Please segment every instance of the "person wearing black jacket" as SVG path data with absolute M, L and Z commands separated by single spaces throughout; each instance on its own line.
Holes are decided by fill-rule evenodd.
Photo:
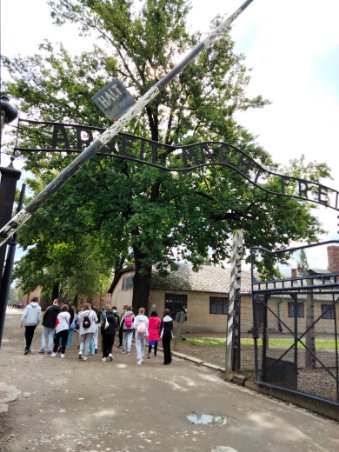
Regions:
M 164 360 L 163 364 L 165 365 L 169 365 L 171 363 L 172 359 L 170 344 L 171 344 L 171 340 L 173 336 L 173 320 L 169 313 L 171 313 L 169 309 L 165 309 L 161 325 L 161 334 L 163 349 L 164 356 Z
M 105 317 L 102 322 L 101 326 L 102 344 L 102 350 L 103 356 L 102 361 L 108 361 L 106 360 L 113 361 L 112 350 L 116 329 L 117 328 L 116 317 L 110 305 L 106 305 L 106 313 Z
M 44 354 L 47 352 L 48 355 L 51 355 L 53 350 L 53 342 L 56 323 L 56 319 L 61 310 L 59 304 L 59 300 L 58 298 L 54 300 L 52 305 L 47 308 L 44 314 L 42 322 L 42 326 L 41 347 L 40 354 Z
M 114 315 L 116 323 L 116 332 L 118 336 L 119 340 L 119 344 L 120 342 L 120 319 L 116 306 L 113 306 L 112 309 L 112 311 Z M 115 337 L 114 335 L 113 343 L 113 347 L 114 347 L 114 343 Z M 119 346 L 116 347 L 119 348 Z
M 123 310 L 120 317 L 119 324 L 119 343 L 118 348 L 121 349 L 122 349 L 123 345 L 123 328 L 121 323 L 121 319 L 122 319 L 126 311 L 128 306 L 126 305 L 124 305 L 123 308 Z

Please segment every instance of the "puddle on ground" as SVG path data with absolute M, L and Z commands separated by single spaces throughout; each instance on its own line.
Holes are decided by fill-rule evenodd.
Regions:
M 193 424 L 214 425 L 218 425 L 222 426 L 227 424 L 227 419 L 225 416 L 221 416 L 205 414 L 192 414 L 187 416 L 187 419 Z

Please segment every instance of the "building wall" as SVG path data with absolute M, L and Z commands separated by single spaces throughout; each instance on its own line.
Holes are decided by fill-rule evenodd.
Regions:
M 92 305 L 98 309 L 99 310 L 103 309 L 106 305 L 107 304 L 113 306 L 112 301 L 112 295 L 109 293 L 102 293 L 101 295 L 97 295 L 93 300 Z
M 103 308 L 106 304 L 111 304 L 112 306 L 111 299 L 112 295 L 109 293 L 102 293 L 101 295 L 99 294 L 94 298 L 91 305 L 99 310 Z M 43 288 L 42 286 L 39 286 L 32 292 L 28 294 L 23 295 L 21 303 L 25 305 L 35 296 L 37 296 L 41 303 L 41 296 Z M 83 298 L 79 303 L 79 308 L 87 301 L 85 297 L 84 300 Z M 48 305 L 52 303 L 52 300 L 50 300 L 47 305 L 42 304 L 42 309 L 44 310 Z
M 194 292 L 152 289 L 150 293 L 149 304 L 146 308 L 149 315 L 154 308 L 161 318 L 165 307 L 165 294 L 170 294 L 187 295 L 187 318 L 182 327 L 182 333 L 216 332 L 221 333 L 226 332 L 228 320 L 228 315 L 222 315 L 210 314 L 210 296 L 220 297 L 224 297 L 225 293 Z M 279 317 L 281 320 L 282 334 L 290 334 L 289 329 L 294 332 L 294 317 L 289 317 L 288 312 L 288 304 L 293 299 L 289 297 L 276 297 L 271 298 L 268 302 L 270 308 L 267 312 L 268 328 L 269 332 L 274 333 L 280 333 L 279 326 Z M 114 290 L 112 297 L 111 304 L 117 306 L 120 313 L 124 304 L 131 305 L 133 292 L 132 288 L 127 290 L 122 289 L 124 277 L 129 277 L 133 276 L 133 271 L 123 275 Z M 252 300 L 250 294 L 242 294 L 241 299 L 241 333 L 245 334 L 249 332 L 253 325 Z M 314 329 L 315 333 L 326 334 L 333 334 L 334 328 L 334 319 L 321 319 L 316 324 Z M 314 319 L 318 318 L 321 313 L 321 304 L 331 304 L 330 295 L 328 299 L 324 298 L 314 301 Z M 306 329 L 306 299 L 300 299 L 299 301 L 304 303 L 304 317 L 298 319 L 298 331 L 303 333 Z M 336 317 L 339 324 L 339 307 L 337 302 Z
M 29 303 L 30 299 L 31 301 L 33 297 L 38 297 L 40 301 L 42 290 L 42 286 L 39 286 L 30 293 L 22 295 L 21 303 L 25 305 Z
M 283 334 L 293 334 L 288 330 L 294 331 L 294 317 L 289 317 L 288 307 L 288 303 L 292 302 L 292 298 L 282 298 L 276 297 L 270 299 L 268 302 L 269 309 L 267 314 L 268 330 L 272 332 L 279 332 L 278 323 L 278 316 L 282 320 L 284 324 L 282 324 Z M 320 334 L 333 334 L 334 330 L 334 319 L 328 319 L 322 318 L 316 322 L 314 326 L 314 332 Z M 321 305 L 326 304 L 328 305 L 333 303 L 329 294 L 328 298 L 323 297 L 322 299 L 314 298 L 314 320 L 318 319 L 321 315 Z M 304 317 L 297 317 L 297 326 L 298 332 L 302 332 L 306 331 L 307 304 L 307 300 L 304 298 L 297 301 L 303 303 L 304 307 Z M 337 301 L 336 306 L 336 317 L 337 325 L 339 322 L 339 305 Z
M 165 294 L 170 293 L 174 294 L 187 295 L 187 320 L 182 327 L 182 333 L 207 332 L 226 332 L 227 328 L 228 316 L 224 315 L 210 314 L 210 296 L 219 297 L 224 297 L 225 293 L 214 293 L 194 292 L 176 291 L 170 290 L 166 291 L 162 290 L 151 290 L 150 297 L 150 310 L 153 306 L 161 317 L 165 307 Z M 253 324 L 252 315 L 252 303 L 250 295 L 243 295 L 241 299 L 241 331 L 246 332 L 251 329 Z
M 127 272 L 122 275 L 114 289 L 111 299 L 111 304 L 112 306 L 116 306 L 119 313 L 121 313 L 122 309 L 124 305 L 132 305 L 133 292 L 133 288 L 127 289 L 128 290 L 123 289 L 123 282 L 125 278 L 129 278 L 134 276 L 134 272 L 132 270 L 131 272 Z

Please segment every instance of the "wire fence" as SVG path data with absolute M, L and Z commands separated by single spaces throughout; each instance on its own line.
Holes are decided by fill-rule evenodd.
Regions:
M 260 384 L 295 392 L 319 399 L 330 401 L 339 405 L 339 337 L 338 333 L 339 317 L 339 273 L 331 271 L 317 272 L 309 270 L 300 275 L 294 273 L 289 277 L 270 280 L 256 280 L 252 286 L 254 324 L 253 329 L 254 355 L 252 361 L 246 358 L 246 346 L 242 347 L 242 369 L 246 370 L 253 366 L 256 381 Z M 333 251 L 339 259 L 339 247 L 336 245 Z M 246 342 L 244 337 L 241 342 Z

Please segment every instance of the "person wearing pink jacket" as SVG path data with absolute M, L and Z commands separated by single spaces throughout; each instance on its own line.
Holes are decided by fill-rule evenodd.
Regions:
M 152 311 L 149 320 L 148 344 L 148 354 L 147 358 L 149 359 L 151 356 L 152 347 L 154 346 L 154 355 L 156 358 L 157 352 L 158 342 L 160 339 L 160 334 L 161 320 L 158 316 L 156 311 Z

